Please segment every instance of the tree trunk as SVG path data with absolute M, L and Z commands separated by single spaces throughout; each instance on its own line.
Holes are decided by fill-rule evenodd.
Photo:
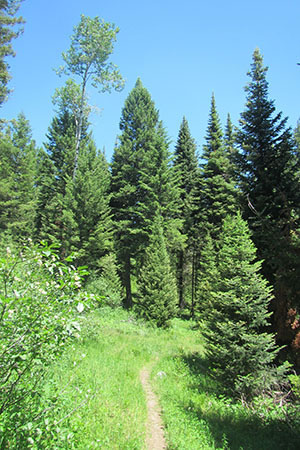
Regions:
M 195 278 L 196 274 L 195 267 L 196 262 L 195 253 L 195 248 L 193 248 L 192 261 L 192 276 L 191 301 L 191 317 L 194 318 L 195 308 Z
M 181 311 L 184 307 L 183 288 L 183 275 L 184 257 L 184 253 L 182 249 L 179 254 L 178 275 L 179 294 L 179 307 Z
M 125 300 L 124 305 L 126 309 L 130 309 L 132 306 L 132 300 L 131 281 L 131 266 L 130 255 L 126 255 L 125 258 L 125 266 L 124 281 L 126 293 L 126 297 Z
M 79 114 L 78 118 L 76 122 L 76 139 L 75 154 L 74 163 L 73 178 L 73 182 L 75 179 L 78 166 L 79 149 L 80 145 L 82 129 L 84 110 L 84 103 L 86 87 L 87 80 L 88 68 L 87 68 L 84 75 L 82 84 L 82 88 L 80 106 Z

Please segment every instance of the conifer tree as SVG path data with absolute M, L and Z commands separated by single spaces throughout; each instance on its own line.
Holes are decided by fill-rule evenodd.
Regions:
M 32 139 L 30 124 L 22 112 L 16 120 L 12 120 L 1 133 L 0 160 L 0 230 L 9 232 L 13 237 L 18 239 L 32 236 L 36 203 L 36 191 L 35 187 L 36 179 L 36 152 L 35 143 Z
M 10 90 L 7 86 L 8 83 L 11 78 L 9 71 L 9 65 L 7 61 L 7 56 L 16 56 L 11 43 L 12 40 L 19 36 L 22 31 L 21 24 L 25 22 L 21 16 L 15 17 L 22 1 L 23 0 L 1 0 L 0 5 L 0 40 L 1 44 L 0 49 L 0 105 L 6 101 Z
M 269 316 L 268 308 L 271 297 L 271 289 L 260 273 L 261 263 L 256 260 L 256 249 L 250 238 L 250 232 L 246 223 L 239 213 L 236 217 L 230 216 L 225 218 L 216 255 L 217 266 L 215 280 L 211 284 L 211 308 L 206 310 L 206 327 L 205 335 L 207 342 L 207 355 L 214 374 L 228 389 L 250 395 L 268 384 L 267 380 L 270 373 L 270 365 L 274 360 L 277 352 L 275 345 L 274 336 L 263 330 L 267 325 Z
M 79 231 L 78 257 L 80 265 L 86 265 L 97 272 L 102 271 L 103 264 L 102 258 L 110 254 L 113 260 L 113 233 L 111 211 L 109 204 L 110 174 L 108 164 L 103 153 L 97 151 L 94 142 L 90 140 L 81 152 L 78 162 L 78 166 L 75 187 L 75 196 L 77 204 L 75 215 Z
M 215 283 L 218 277 L 216 262 L 216 246 L 209 233 L 208 233 L 201 243 L 201 257 L 199 258 L 197 276 L 197 295 L 195 311 L 198 318 L 206 320 L 205 319 L 213 306 L 213 303 Z
M 68 110 L 62 110 L 58 116 L 53 119 L 48 135 L 47 152 L 40 153 L 40 176 L 38 184 L 38 211 L 36 223 L 36 233 L 37 237 L 60 246 L 61 257 L 75 251 L 78 264 L 84 265 L 88 264 L 90 270 L 96 270 L 100 268 L 99 261 L 106 254 L 112 250 L 112 237 L 108 190 L 109 186 L 109 177 L 108 166 L 103 154 L 97 152 L 93 139 L 88 133 L 87 121 L 82 128 L 81 141 L 77 164 L 77 174 L 76 179 L 73 178 L 76 137 L 76 130 L 74 119 Z
M 112 166 L 111 201 L 115 230 L 115 234 L 122 279 L 126 292 L 125 306 L 129 309 L 132 305 L 131 279 L 133 272 L 136 276 L 139 267 L 142 263 L 145 249 L 148 244 L 154 217 L 158 213 L 169 219 L 167 228 L 175 234 L 170 209 L 174 203 L 174 193 L 172 179 L 168 165 L 168 147 L 166 136 L 153 101 L 147 89 L 143 87 L 140 79 L 138 79 L 135 86 L 126 99 L 120 122 L 121 133 L 113 155 Z
M 36 220 L 36 237 L 61 246 L 61 251 L 62 255 L 66 254 L 70 250 L 74 251 L 74 246 L 67 240 L 63 238 L 65 232 L 70 231 L 70 237 L 74 233 L 76 242 L 78 239 L 78 230 L 75 224 L 74 214 L 75 202 L 73 195 L 74 191 L 71 182 L 73 168 L 75 137 L 75 132 L 74 121 L 71 114 L 67 111 L 63 110 L 53 119 L 47 135 L 46 152 L 42 150 L 39 155 L 39 176 L 37 185 L 38 189 L 38 204 Z
M 211 101 L 211 107 L 206 138 L 206 144 L 204 145 L 202 158 L 206 161 L 202 165 L 202 172 L 197 184 L 195 191 L 195 214 L 199 228 L 199 233 L 205 236 L 208 230 L 211 234 L 212 238 L 217 238 L 225 216 L 236 211 L 237 193 L 234 180 L 232 176 L 232 169 L 231 164 L 226 146 L 224 142 L 222 129 L 216 107 L 214 94 Z
M 186 292 L 190 291 L 192 305 L 194 292 L 193 285 L 195 252 L 194 233 L 193 218 L 192 214 L 193 208 L 193 193 L 195 186 L 198 173 L 198 166 L 196 154 L 196 144 L 191 135 L 186 117 L 184 117 L 181 124 L 175 149 L 174 156 L 174 170 L 177 184 L 180 190 L 180 200 L 178 214 L 182 221 L 182 225 L 181 232 L 186 242 L 181 247 L 177 253 L 178 262 L 177 263 L 177 278 L 179 294 L 179 306 L 182 310 L 186 301 L 184 298 Z
M 258 251 L 258 256 L 264 260 L 263 267 L 264 274 L 275 289 L 275 299 L 272 305 L 275 314 L 273 319 L 278 341 L 285 344 L 291 344 L 295 334 L 289 324 L 288 312 L 292 306 L 298 303 L 299 282 L 294 278 L 300 263 L 296 262 L 295 254 L 299 252 L 299 246 L 295 237 L 298 233 L 299 180 L 297 178 L 299 159 L 296 153 L 290 129 L 286 125 L 287 119 L 282 119 L 282 113 L 276 113 L 274 102 L 268 98 L 268 83 L 266 79 L 267 68 L 263 64 L 263 58 L 257 48 L 253 55 L 253 60 L 249 74 L 251 82 L 246 86 L 247 100 L 245 110 L 241 115 L 240 128 L 236 138 L 240 148 L 239 166 L 240 170 L 240 182 L 245 201 L 244 208 L 244 213 L 253 232 L 253 238 Z
M 218 241 L 223 221 L 228 214 L 234 214 L 237 207 L 237 191 L 228 150 L 224 141 L 223 134 L 218 113 L 216 107 L 214 95 L 212 97 L 206 139 L 206 144 L 204 145 L 202 158 L 205 160 L 201 167 L 201 172 L 196 184 L 194 191 L 194 219 L 196 226 L 197 240 L 197 254 L 195 282 L 196 297 L 199 301 L 201 294 L 199 290 L 205 281 L 205 272 L 201 273 L 201 266 L 202 252 L 205 245 L 206 239 L 208 232 L 213 241 Z M 201 303 L 206 300 L 202 298 Z M 201 308 L 205 307 L 202 303 Z
M 224 139 L 226 148 L 229 154 L 230 154 L 233 148 L 235 143 L 233 127 L 230 114 L 228 112 L 227 118 L 225 132 L 225 137 Z
M 167 251 L 163 234 L 163 229 L 161 223 L 161 219 L 158 215 L 154 220 L 151 230 L 152 232 L 149 243 L 147 247 L 138 279 L 138 283 L 140 298 L 138 305 L 138 309 L 143 317 L 161 327 L 165 327 L 169 325 L 169 320 L 176 316 L 177 303 L 176 280 L 171 270 L 169 256 Z

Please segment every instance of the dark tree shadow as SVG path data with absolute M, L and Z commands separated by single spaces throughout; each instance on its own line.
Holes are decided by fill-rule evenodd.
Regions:
M 261 417 L 256 413 L 248 409 L 243 412 L 240 407 L 235 407 L 235 405 L 228 401 L 228 410 L 226 410 L 226 399 L 223 395 L 223 403 L 222 411 L 216 411 L 214 407 L 203 410 L 200 406 L 188 404 L 178 405 L 185 410 L 186 414 L 206 422 L 214 439 L 216 448 L 224 447 L 224 435 L 226 436 L 227 448 L 234 450 L 296 450 L 300 449 L 300 436 L 299 429 L 295 430 L 285 422 L 271 417 Z M 218 396 L 222 395 L 221 389 L 209 375 L 209 369 L 207 360 L 202 356 L 196 354 L 187 356 L 180 356 L 193 376 L 194 381 L 190 388 L 200 393 L 206 392 L 209 395 L 213 395 Z

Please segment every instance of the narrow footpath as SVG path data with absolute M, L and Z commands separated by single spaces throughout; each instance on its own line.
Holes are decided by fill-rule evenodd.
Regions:
M 167 449 L 166 440 L 165 442 L 163 424 L 161 418 L 161 410 L 159 406 L 157 398 L 155 394 L 152 390 L 150 383 L 150 376 L 149 371 L 145 366 L 140 373 L 140 380 L 146 395 L 147 407 L 148 412 L 147 427 L 146 445 L 148 450 L 156 450 Z

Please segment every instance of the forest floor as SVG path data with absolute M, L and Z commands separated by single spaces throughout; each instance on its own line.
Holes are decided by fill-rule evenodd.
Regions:
M 272 400 L 260 398 L 250 406 L 222 395 L 211 378 L 205 357 L 201 333 L 196 323 L 174 319 L 169 330 L 156 329 L 136 319 L 129 313 L 120 309 L 113 310 L 102 308 L 81 320 L 82 338 L 71 347 L 49 375 L 49 382 L 44 386 L 48 396 L 53 386 L 58 390 L 65 386 L 55 409 L 56 421 L 60 423 L 60 434 L 65 436 L 63 442 L 58 435 L 52 448 L 48 443 L 48 448 L 74 449 L 137 450 L 155 449 L 184 450 L 228 449 L 239 450 L 292 450 L 300 448 L 300 430 L 298 426 L 294 427 L 286 421 L 287 411 L 272 404 Z

